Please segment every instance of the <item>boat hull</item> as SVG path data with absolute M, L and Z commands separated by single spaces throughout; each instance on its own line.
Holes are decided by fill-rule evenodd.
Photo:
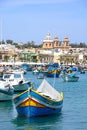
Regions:
M 36 116 L 40 116 L 47 115 L 56 114 L 60 113 L 62 108 L 63 102 L 63 98 L 60 99 L 62 100 L 56 101 L 52 100 L 47 97 L 43 96 L 35 91 L 31 89 L 30 92 L 28 91 L 25 92 L 19 96 L 14 99 L 14 101 L 16 105 L 17 113 L 18 111 L 19 115 L 23 115 L 29 117 Z
M 54 74 L 48 73 L 47 72 L 47 77 L 57 77 L 58 79 L 59 75 L 60 74 L 52 73 Z
M 47 72 L 47 77 L 59 77 L 60 73 L 61 73 L 61 70 L 57 68 L 51 67 L 50 66 Z
M 15 92 L 20 91 L 18 92 L 23 91 L 24 91 L 28 89 L 31 85 L 31 83 L 29 82 L 25 83 L 20 84 L 20 83 L 16 85 L 13 85 L 14 89 Z
M 27 106 L 23 107 L 17 107 L 17 112 L 21 115 L 28 117 L 42 116 L 46 115 L 59 114 L 60 113 L 62 108 L 55 109 L 49 108 L 44 108 L 32 106 Z
M 14 89 L 15 88 L 3 88 L 5 89 L 0 88 L 0 101 L 5 101 L 12 100 L 13 99 Z
M 52 70 L 54 71 L 47 72 L 47 77 L 57 77 L 58 78 L 60 74 L 60 73 L 57 72 L 57 70 Z
M 8 101 L 13 99 L 13 95 L 3 94 L 5 93 L 0 93 L 0 101 Z
M 63 75 L 62 77 L 64 81 L 71 82 L 77 82 L 79 79 L 79 77 L 75 77 L 71 76 L 73 77 L 67 75 Z

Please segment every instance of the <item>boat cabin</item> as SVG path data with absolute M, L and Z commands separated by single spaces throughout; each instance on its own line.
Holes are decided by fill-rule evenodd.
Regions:
M 7 73 L 3 75 L 3 80 L 8 81 L 12 81 L 17 80 L 21 81 L 19 80 L 23 80 L 23 73 L 15 72 L 17 73 Z

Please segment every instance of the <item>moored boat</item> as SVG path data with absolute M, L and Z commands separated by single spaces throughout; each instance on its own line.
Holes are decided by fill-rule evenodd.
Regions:
M 51 66 L 48 68 L 48 70 L 46 74 L 47 77 L 59 77 L 59 76 L 61 72 L 62 71 L 58 68 Z
M 7 73 L 3 75 L 3 80 L 9 83 L 14 87 L 14 91 L 22 91 L 27 90 L 30 86 L 31 88 L 31 81 L 29 80 L 25 80 L 24 78 L 24 74 L 23 73 L 18 71 L 18 72 Z
M 62 92 L 60 93 L 53 88 L 46 80 L 47 79 L 44 79 L 41 84 L 37 90 L 35 90 L 31 88 L 22 93 L 16 97 L 15 96 L 14 100 L 18 114 L 21 115 L 28 116 L 26 117 L 40 116 L 47 115 L 56 114 L 60 113 L 63 105 L 63 94 Z
M 39 70 L 35 69 L 34 71 L 33 69 L 33 73 L 34 75 L 38 75 L 39 74 Z
M 0 101 L 5 101 L 12 100 L 13 99 L 14 89 L 10 84 L 2 81 L 0 81 Z
M 64 81 L 71 82 L 77 82 L 79 80 L 79 76 L 75 73 L 77 72 L 73 72 L 72 70 L 67 70 L 69 71 L 64 72 L 62 76 L 62 78 Z

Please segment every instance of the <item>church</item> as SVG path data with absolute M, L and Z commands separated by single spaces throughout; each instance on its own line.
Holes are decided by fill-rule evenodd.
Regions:
M 67 36 L 64 38 L 64 41 L 59 41 L 58 37 L 56 36 L 55 36 L 53 41 L 50 34 L 51 33 L 47 33 L 45 40 L 44 38 L 42 45 L 43 43 L 43 49 L 59 49 L 65 51 L 66 49 L 66 51 L 70 49 L 71 47 L 69 44 L 69 40 Z

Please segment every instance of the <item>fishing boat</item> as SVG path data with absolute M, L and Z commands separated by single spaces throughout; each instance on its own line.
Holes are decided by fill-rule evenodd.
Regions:
M 48 68 L 47 75 L 45 76 L 50 77 L 59 77 L 59 76 L 61 72 L 62 71 L 58 68 L 51 66 Z
M 70 69 L 68 70 L 67 71 L 63 73 L 62 78 L 64 81 L 71 82 L 77 82 L 79 80 L 79 76 L 75 73 L 77 72 L 75 72 Z
M 38 89 L 36 90 L 32 88 L 30 88 L 24 92 L 15 97 L 14 100 L 18 114 L 21 115 L 28 117 L 42 116 L 47 115 L 57 114 L 60 113 L 63 105 L 63 94 L 61 91 L 60 93 L 49 84 L 46 79 L 43 79 L 43 80 Z
M 13 99 L 14 89 L 10 84 L 2 81 L 0 81 L 0 101 L 5 101 L 12 100 Z
M 36 68 L 34 71 L 33 69 L 33 74 L 36 75 L 40 74 L 39 73 L 39 72 Z
M 26 90 L 31 86 L 31 82 L 29 78 L 29 80 L 25 80 L 24 78 L 24 74 L 21 72 L 17 72 L 19 71 L 15 72 L 17 71 L 10 73 L 5 73 L 3 76 L 3 81 L 9 82 L 14 88 L 14 91 L 22 91 Z

